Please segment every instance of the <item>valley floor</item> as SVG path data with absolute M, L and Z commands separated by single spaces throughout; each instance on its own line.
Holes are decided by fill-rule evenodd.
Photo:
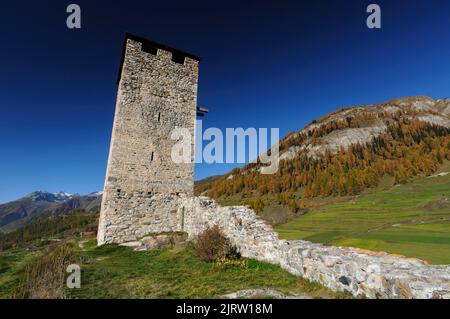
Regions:
M 431 177 L 420 177 L 407 184 L 391 187 L 382 191 L 373 191 L 346 201 L 323 205 L 302 216 L 276 227 L 281 239 L 299 239 L 332 245 L 356 247 L 376 251 L 382 251 L 422 259 L 433 264 L 450 264 L 450 175 L 441 170 L 441 174 Z

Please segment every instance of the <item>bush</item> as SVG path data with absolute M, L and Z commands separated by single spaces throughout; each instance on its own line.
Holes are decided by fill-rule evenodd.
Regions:
M 197 256 L 201 261 L 211 262 L 216 260 L 222 257 L 233 258 L 235 259 L 239 257 L 239 255 L 235 247 L 233 247 L 218 226 L 214 224 L 214 226 L 208 228 L 200 234 L 194 244 L 194 248 Z

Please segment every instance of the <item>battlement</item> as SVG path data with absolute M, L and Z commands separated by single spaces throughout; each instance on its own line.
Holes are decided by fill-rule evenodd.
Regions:
M 186 57 L 198 62 L 202 61 L 200 57 L 193 54 L 189 53 L 183 51 L 155 41 L 143 38 L 133 34 L 127 32 L 125 34 L 121 56 L 118 75 L 117 80 L 118 85 L 120 81 L 122 76 L 122 70 L 126 52 L 128 40 L 130 40 L 141 44 L 141 51 L 157 56 L 158 54 L 158 50 L 161 50 L 171 54 L 171 59 L 172 61 L 180 64 L 184 64 Z
M 190 163 L 177 163 L 172 160 L 172 149 L 176 141 L 171 139 L 171 134 L 176 127 L 186 129 L 194 136 L 196 117 L 198 112 L 197 103 L 198 68 L 200 57 L 127 33 L 124 41 L 118 79 L 118 91 L 111 143 L 99 224 L 98 244 L 130 242 L 152 233 L 179 231 L 182 218 L 177 211 L 179 199 L 193 195 L 194 177 L 194 151 Z

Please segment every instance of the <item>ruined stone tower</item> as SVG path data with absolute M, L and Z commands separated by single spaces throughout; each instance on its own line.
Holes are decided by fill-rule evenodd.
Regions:
M 172 146 L 177 142 L 170 138 L 172 130 L 177 127 L 190 130 L 193 142 L 197 109 L 198 57 L 130 34 L 126 34 L 124 44 L 118 80 L 118 90 L 114 122 L 98 231 L 98 244 L 132 242 L 152 233 L 177 231 L 182 229 L 183 219 L 178 203 L 181 198 L 192 195 L 194 178 L 194 160 L 187 164 L 177 164 L 172 161 L 171 156 Z

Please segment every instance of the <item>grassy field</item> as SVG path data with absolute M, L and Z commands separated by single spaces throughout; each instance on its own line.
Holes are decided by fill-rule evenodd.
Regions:
M 15 252 L 3 253 L 0 254 L 0 299 L 9 298 L 13 298 L 20 281 L 21 275 L 26 264 L 32 261 L 39 256 L 39 253 L 33 252 L 28 252 L 24 250 L 16 251 Z
M 129 248 L 112 245 L 97 247 L 94 239 L 82 243 L 71 235 L 61 239 L 70 243 L 71 256 L 76 259 L 82 270 L 81 289 L 67 290 L 64 297 L 71 298 L 216 298 L 240 290 L 269 288 L 291 295 L 297 295 L 315 298 L 347 298 L 344 294 L 334 293 L 324 287 L 293 276 L 277 266 L 249 259 L 244 259 L 244 266 L 234 265 L 223 266 L 200 261 L 189 244 L 180 245 L 169 248 L 144 252 L 136 252 Z M 333 245 L 358 247 L 376 251 L 384 251 L 422 259 L 434 264 L 450 264 L 450 174 L 443 176 L 417 178 L 408 184 L 391 187 L 388 181 L 377 189 L 373 189 L 358 197 L 315 199 L 311 211 L 275 228 L 283 239 L 301 239 Z M 30 269 L 48 269 L 47 275 L 57 268 L 52 263 L 57 259 L 50 254 L 63 244 L 55 242 L 44 247 L 30 245 L 0 253 L 0 298 L 13 298 L 26 295 L 20 290 Z M 29 287 L 45 284 L 38 277 L 27 281 Z M 443 169 L 450 172 L 450 164 Z M 56 285 L 65 285 L 59 279 Z M 41 290 L 45 292 L 47 287 L 43 286 Z
M 82 270 L 81 281 L 81 289 L 74 289 L 67 292 L 67 298 L 217 298 L 226 294 L 246 289 L 269 288 L 277 290 L 289 295 L 299 295 L 314 298 L 347 298 L 348 295 L 333 292 L 319 285 L 291 275 L 277 266 L 245 258 L 245 266 L 231 265 L 223 266 L 213 263 L 202 262 L 195 255 L 190 245 L 182 245 L 171 248 L 142 252 L 136 252 L 129 248 L 112 245 L 97 247 L 92 239 L 81 248 L 76 245 L 76 253 Z M 39 261 L 41 257 L 38 252 L 15 251 L 0 255 L 2 261 L 0 273 L 0 298 L 14 298 L 18 284 L 23 277 L 25 265 Z
M 391 187 L 386 190 L 367 193 L 351 200 L 325 205 L 313 210 L 309 213 L 277 227 L 276 231 L 280 234 L 280 238 L 289 239 L 300 239 L 332 245 L 358 247 L 378 251 L 384 251 L 422 259 L 434 264 L 450 264 L 450 174 L 445 176 L 417 178 L 413 181 L 407 184 Z

